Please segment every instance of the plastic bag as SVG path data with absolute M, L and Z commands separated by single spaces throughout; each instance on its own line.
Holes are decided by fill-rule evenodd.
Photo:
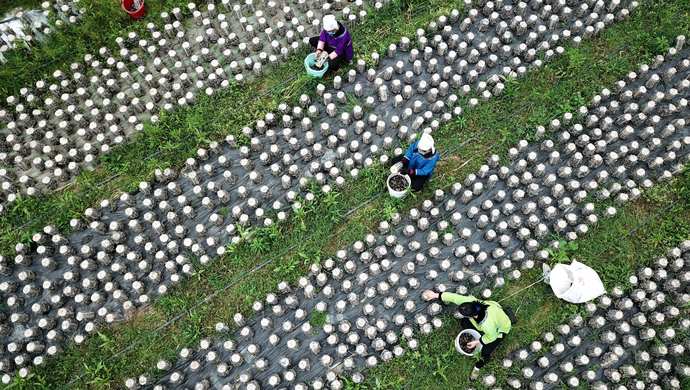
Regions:
M 561 263 L 557 264 L 551 269 L 545 268 L 545 276 L 555 295 L 559 298 L 572 303 L 584 303 L 603 295 L 606 291 L 602 282 L 596 271 L 584 264 L 573 260 L 570 265 Z

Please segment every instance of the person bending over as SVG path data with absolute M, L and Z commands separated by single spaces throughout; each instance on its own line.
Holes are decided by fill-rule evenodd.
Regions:
M 431 290 L 427 290 L 423 292 L 423 299 L 427 301 L 439 299 L 444 303 L 451 303 L 459 305 L 459 312 L 463 317 L 460 322 L 462 329 L 473 329 L 479 332 L 482 337 L 478 340 L 472 341 L 467 344 L 467 347 L 472 349 L 482 344 L 480 358 L 475 364 L 471 374 L 471 379 L 475 379 L 479 376 L 479 371 L 486 363 L 493 352 L 500 344 L 503 340 L 504 336 L 510 332 L 512 325 L 511 319 L 498 302 L 492 301 L 482 301 L 473 296 L 467 296 L 449 292 L 438 293 Z
M 319 36 L 310 37 L 309 42 L 314 49 L 317 59 L 321 53 L 325 51 L 328 55 L 328 71 L 336 71 L 343 65 L 351 62 L 354 56 L 353 44 L 351 35 L 343 24 L 337 21 L 334 15 L 328 14 L 323 17 L 322 22 L 322 30 Z
M 404 155 L 393 158 L 391 162 L 393 166 L 391 170 L 409 175 L 411 179 L 411 187 L 413 191 L 421 191 L 426 183 L 431 177 L 441 156 L 435 151 L 433 138 L 430 134 L 424 133 L 418 141 L 409 146 Z

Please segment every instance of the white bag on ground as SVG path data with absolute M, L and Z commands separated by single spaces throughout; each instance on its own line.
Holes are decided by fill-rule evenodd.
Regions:
M 573 260 L 570 265 L 560 263 L 554 266 L 547 275 L 547 280 L 555 295 L 559 298 L 572 303 L 583 303 L 589 301 L 598 297 L 606 292 L 603 284 L 596 271 L 584 264 Z

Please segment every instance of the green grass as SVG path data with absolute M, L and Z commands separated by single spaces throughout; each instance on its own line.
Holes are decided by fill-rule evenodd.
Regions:
M 623 207 L 615 217 L 603 220 L 573 247 L 567 251 L 567 257 L 583 262 L 596 270 L 602 278 L 607 289 L 617 286 L 628 288 L 627 278 L 641 267 L 650 263 L 669 249 L 690 238 L 690 171 L 686 171 L 671 182 L 653 188 L 639 200 Z M 388 364 L 377 367 L 370 372 L 363 386 L 349 385 L 351 389 L 400 389 L 464 388 L 482 385 L 469 382 L 469 373 L 475 361 L 460 356 L 451 344 L 459 328 L 459 322 L 446 315 L 442 329 L 420 339 L 420 348 Z M 519 280 L 496 292 L 495 300 L 507 299 L 501 304 L 512 308 L 516 313 L 518 320 L 503 344 L 496 351 L 483 373 L 494 373 L 499 379 L 499 385 L 509 371 L 500 367 L 501 360 L 510 352 L 525 346 L 545 332 L 551 330 L 574 314 L 583 312 L 582 305 L 569 304 L 556 298 L 545 283 L 525 288 L 541 278 L 541 270 L 536 268 L 529 271 Z
M 34 84 L 38 80 L 50 77 L 55 70 L 66 70 L 72 62 L 81 62 L 85 54 L 95 54 L 100 47 L 117 48 L 114 39 L 132 31 L 137 32 L 141 37 L 146 31 L 146 24 L 152 22 L 160 27 L 163 23 L 159 16 L 161 12 L 170 10 L 179 6 L 186 16 L 188 0 L 164 0 L 150 1 L 146 3 L 147 15 L 143 20 L 133 21 L 120 9 L 120 0 L 80 0 L 78 5 L 86 11 L 78 23 L 65 25 L 55 28 L 45 41 L 39 44 L 34 44 L 30 50 L 25 48 L 11 51 L 5 54 L 7 61 L 0 69 L 0 98 L 3 102 L 7 96 L 18 94 L 20 89 Z M 445 1 L 435 0 L 429 1 L 411 0 L 411 12 L 416 12 L 422 7 L 427 10 L 441 10 L 452 4 L 459 5 L 457 0 Z M 0 15 L 17 7 L 39 9 L 42 0 L 10 0 L 0 2 Z M 400 27 L 384 24 L 376 27 L 375 33 L 382 34 L 392 33 Z M 390 16 L 399 13 L 392 7 L 393 12 L 387 12 Z M 375 41 L 375 35 L 365 38 L 370 41 Z M 368 9 L 369 18 L 373 15 L 372 9 Z M 392 0 L 395 4 L 401 0 Z
M 315 311 L 313 311 L 310 317 L 309 322 L 314 328 L 319 328 L 326 324 L 327 320 L 327 314 L 323 312 Z
M 301 274 L 309 262 L 319 257 L 319 246 L 330 239 L 332 231 L 351 205 L 364 202 L 368 196 L 380 188 L 380 171 L 363 172 L 359 185 L 367 190 L 354 189 L 348 192 L 352 198 L 343 202 L 340 194 L 334 193 L 321 197 L 318 210 L 309 204 L 279 231 L 277 227 L 254 231 L 250 242 L 233 249 L 231 253 L 207 268 L 201 270 L 175 293 L 162 298 L 152 308 L 136 315 L 127 323 L 104 330 L 81 347 L 71 346 L 65 355 L 34 371 L 29 379 L 16 382 L 17 388 L 107 388 L 120 385 L 125 375 L 148 370 L 159 356 L 173 354 L 180 346 L 190 344 L 213 328 L 208 319 L 227 320 L 235 311 L 248 309 L 248 305 L 257 295 L 274 289 L 277 277 L 289 279 Z M 164 117 L 159 125 L 149 127 L 143 142 L 130 145 L 135 150 L 125 158 L 117 154 L 106 157 L 114 169 L 107 177 L 97 172 L 89 179 L 110 177 L 121 169 L 131 173 L 142 167 L 137 165 L 138 145 L 153 150 L 161 137 L 173 137 L 175 145 L 165 141 L 157 154 L 175 158 L 181 147 L 192 153 L 198 144 L 186 145 L 191 142 L 206 142 L 210 125 L 216 136 L 239 130 L 238 120 L 248 122 L 247 111 L 230 108 L 240 99 L 250 100 L 250 93 L 233 88 L 188 110 L 174 112 Z M 383 23 L 380 18 L 358 28 L 371 33 L 360 43 L 370 50 L 379 49 L 404 34 L 412 34 L 414 30 L 439 15 L 450 10 L 451 6 L 430 8 L 432 4 L 419 1 L 410 13 L 393 15 L 395 23 Z M 45 210 L 45 216 L 64 228 L 70 216 L 77 216 L 87 203 L 86 197 L 94 201 L 105 195 L 99 192 L 100 183 L 79 181 L 74 187 L 75 191 L 65 191 L 57 204 L 71 209 L 56 219 L 55 209 L 51 210 L 39 201 L 28 200 L 12 212 L 30 220 Z M 239 279 L 257 264 L 257 258 L 282 260 L 258 270 L 247 281 Z M 253 83 L 253 88 L 266 89 L 265 85 L 279 85 L 282 75 L 267 81 Z M 161 324 L 177 317 L 179 312 L 183 314 L 183 320 L 175 322 L 163 332 L 156 328 Z M 148 176 L 154 168 L 168 166 L 159 160 L 152 163 L 144 160 Z M 196 308 L 194 303 L 204 300 L 211 293 L 218 294 L 207 304 Z M 358 236 L 356 231 L 351 230 L 340 237 L 350 240 Z M 133 353 L 118 354 L 124 346 L 134 346 Z M 128 176 L 130 186 L 134 186 L 141 178 Z M 281 68 L 286 73 L 297 66 L 291 63 Z M 314 84 L 300 90 L 313 91 Z M 74 373 L 84 373 L 84 378 L 77 378 Z M 234 287 L 230 290 L 224 290 L 229 283 Z M 124 188 L 114 187 L 112 194 Z M 35 227 L 45 224 L 33 221 Z M 400 26 L 391 30 L 389 24 Z M 301 92 L 297 90 L 293 95 L 298 97 Z M 185 127 L 179 126 L 182 122 L 188 123 Z
M 150 179 L 155 169 L 182 165 L 187 157 L 193 156 L 197 148 L 207 145 L 212 140 L 223 139 L 228 133 L 240 137 L 242 127 L 251 125 L 283 101 L 293 101 L 303 93 L 313 95 L 317 81 L 303 75 L 302 55 L 298 54 L 265 76 L 242 87 L 233 86 L 210 97 L 202 96 L 195 105 L 161 114 L 161 119 L 157 124 L 146 123 L 145 129 L 125 145 L 115 148 L 109 154 L 100 157 L 97 170 L 83 172 L 67 188 L 47 196 L 22 198 L 8 207 L 7 212 L 0 217 L 0 253 L 10 255 L 17 241 L 29 242 L 32 233 L 49 224 L 67 232 L 70 218 L 79 217 L 83 210 L 103 199 L 124 192 L 135 190 L 139 182 Z M 460 5 L 458 1 L 435 0 L 431 1 L 415 0 L 409 12 L 394 12 L 396 5 L 392 4 L 390 8 L 379 13 L 371 12 L 362 24 L 354 27 L 354 34 L 358 37 L 357 50 L 361 54 L 383 49 L 403 35 L 412 36 L 416 28 Z
M 28 242 L 32 234 L 48 224 L 67 232 L 69 219 L 79 217 L 84 209 L 119 193 L 134 190 L 140 181 L 148 180 L 156 168 L 181 166 L 186 158 L 192 156 L 197 148 L 230 133 L 237 135 L 243 126 L 249 125 L 275 107 L 278 102 L 291 100 L 303 93 L 312 94 L 315 82 L 295 75 L 300 66 L 300 58 L 294 58 L 267 76 L 242 88 L 232 87 L 210 98 L 202 97 L 195 106 L 163 114 L 159 124 L 149 125 L 128 144 L 114 149 L 111 153 L 101 158 L 97 170 L 80 174 L 72 185 L 61 191 L 47 196 L 19 199 L 0 219 L 0 254 L 8 256 L 17 242 Z M 562 112 L 574 109 L 595 93 L 597 88 L 608 85 L 634 65 L 665 49 L 676 35 L 690 30 L 689 4 L 662 0 L 626 22 L 627 29 L 614 26 L 604 34 L 605 38 L 577 49 L 572 49 L 549 66 L 549 77 L 527 78 L 540 84 L 534 86 L 534 94 L 530 84 L 524 82 L 506 89 L 506 96 L 500 102 L 507 110 L 499 110 L 491 105 L 480 105 L 476 114 L 459 118 L 451 128 L 453 133 L 478 128 L 474 135 L 483 139 L 474 146 L 493 140 L 508 142 L 531 134 L 535 126 L 546 123 L 554 108 Z M 364 54 L 383 47 L 404 33 L 408 34 L 431 16 L 447 12 L 453 5 L 437 6 L 444 1 L 436 0 L 428 3 L 421 1 L 414 2 L 410 13 L 395 15 L 390 23 L 373 14 L 364 24 L 356 29 L 359 51 Z M 454 147 L 468 138 L 446 136 L 445 147 Z M 510 111 L 514 117 L 529 119 L 515 122 L 504 121 L 500 114 Z M 462 152 L 471 154 L 480 150 L 471 146 Z M 518 97 L 528 98 L 527 104 L 518 103 Z M 389 37 L 379 42 L 379 36 Z M 568 78 L 575 73 L 579 78 Z
M 0 19 L 8 12 L 13 10 L 17 8 L 21 8 L 25 10 L 36 9 L 40 9 L 42 1 L 38 0 L 4 0 L 0 5 Z
M 71 381 L 70 388 L 107 388 L 121 385 L 123 378 L 150 370 L 158 358 L 172 358 L 180 347 L 197 343 L 201 337 L 213 334 L 213 325 L 219 321 L 230 322 L 231 315 L 237 311 L 248 313 L 250 304 L 274 289 L 280 280 L 293 281 L 304 273 L 309 263 L 325 258 L 341 247 L 361 237 L 394 211 L 409 208 L 430 192 L 401 201 L 393 201 L 382 195 L 383 168 L 364 170 L 361 178 L 337 193 L 320 195 L 317 202 L 308 205 L 283 226 L 253 231 L 251 242 L 243 244 L 205 268 L 178 288 L 126 323 L 103 330 L 80 347 L 72 346 L 59 358 L 34 371 L 29 384 L 22 384 L 19 388 L 61 388 Z M 638 13 L 630 20 L 612 28 L 609 32 L 574 49 L 568 49 L 568 54 L 523 79 L 509 83 L 505 94 L 469 112 L 442 130 L 437 139 L 444 149 L 454 148 L 454 155 L 443 160 L 432 187 L 440 187 L 475 170 L 489 153 L 502 153 L 518 139 L 531 133 L 534 125 L 543 124 L 582 103 L 580 96 L 591 96 L 596 90 L 609 85 L 636 65 L 664 49 L 655 43 L 661 38 L 668 42 L 688 24 L 687 7 L 682 9 L 670 2 L 659 2 L 647 14 Z M 637 33 L 644 30 L 649 39 L 638 39 Z M 171 325 L 163 329 L 158 327 L 171 320 Z M 476 138 L 458 149 L 461 142 Z M 263 267 L 251 272 L 258 263 Z M 592 66 L 582 66 L 583 60 Z M 86 374 L 81 379 L 75 373 Z
M 162 0 L 146 2 L 147 16 L 139 22 L 134 22 L 120 9 L 120 0 L 80 0 L 78 5 L 86 11 L 82 18 L 75 24 L 67 24 L 53 29 L 46 41 L 32 46 L 31 50 L 25 48 L 11 51 L 6 54 L 7 61 L 0 69 L 0 98 L 18 94 L 20 88 L 32 85 L 38 80 L 51 76 L 55 70 L 66 70 L 72 62 L 82 62 L 84 54 L 95 54 L 100 47 L 116 48 L 115 38 L 132 31 L 141 35 L 145 33 L 147 23 L 152 22 L 161 27 L 162 21 L 159 16 L 162 11 L 178 7 L 186 11 L 187 0 Z M 29 0 L 18 0 L 7 2 L 3 1 L 0 9 L 12 9 L 15 5 L 40 6 L 41 1 Z

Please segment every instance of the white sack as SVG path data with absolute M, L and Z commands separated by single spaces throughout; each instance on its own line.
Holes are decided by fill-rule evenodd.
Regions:
M 548 276 L 548 282 L 557 297 L 571 303 L 583 303 L 596 298 L 602 295 L 606 292 L 603 284 L 596 271 L 584 264 L 573 260 L 570 265 L 564 264 L 557 264 L 550 272 Z

